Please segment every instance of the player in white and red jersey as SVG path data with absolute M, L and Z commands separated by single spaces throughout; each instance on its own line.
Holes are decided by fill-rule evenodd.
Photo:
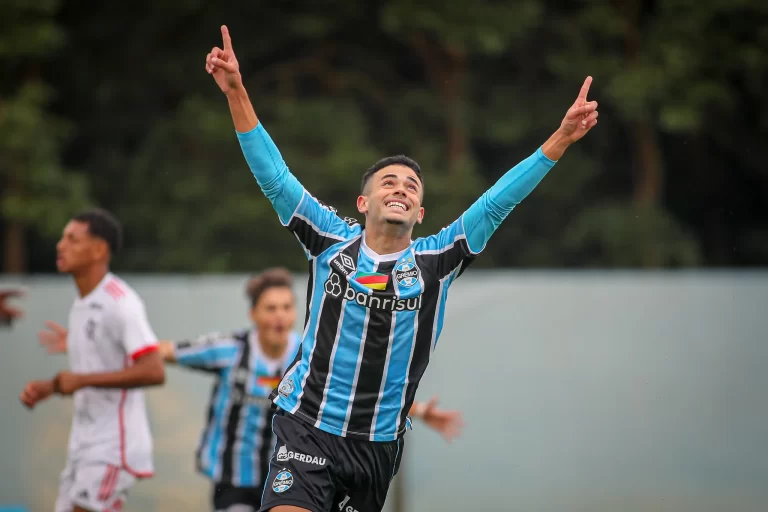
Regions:
M 143 302 L 133 289 L 109 271 L 110 260 L 120 246 L 121 228 L 117 220 L 105 210 L 93 209 L 75 216 L 66 226 L 57 247 L 57 270 L 73 275 L 79 293 L 70 311 L 67 340 L 70 370 L 58 373 L 53 379 L 31 381 L 19 397 L 29 409 L 55 393 L 74 396 L 74 412 L 66 466 L 61 476 L 56 512 L 121 511 L 128 489 L 139 479 L 153 476 L 152 441 L 142 387 L 162 384 L 164 380 L 164 365 L 158 353 L 156 337 L 148 322 Z

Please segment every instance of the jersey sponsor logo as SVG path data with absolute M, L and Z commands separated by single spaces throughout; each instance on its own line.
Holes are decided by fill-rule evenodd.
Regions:
M 292 378 L 288 377 L 288 378 L 284 379 L 280 385 L 278 389 L 278 393 L 283 396 L 287 398 L 293 393 L 294 389 L 294 384 Z
M 393 270 L 395 279 L 399 286 L 404 287 L 411 287 L 419 281 L 420 275 L 420 269 L 410 257 L 409 259 L 398 263 Z
M 272 483 L 272 488 L 275 493 L 282 493 L 286 491 L 293 485 L 294 479 L 291 472 L 284 467 L 276 476 Z
M 351 506 L 346 506 L 349 501 L 352 498 L 348 495 L 346 495 L 344 499 L 339 503 L 338 507 L 340 511 L 345 512 L 359 512 L 359 511 L 350 505 Z
M 103 306 L 101 304 L 94 302 L 92 302 L 88 304 L 89 309 L 98 310 L 103 310 Z
M 340 272 L 346 276 L 353 274 L 356 270 L 356 266 L 354 260 L 348 255 L 343 253 L 339 253 L 336 257 L 332 259 L 330 263 L 331 267 L 336 269 Z
M 277 452 L 276 459 L 279 462 L 284 462 L 292 459 L 301 462 L 322 466 L 326 465 L 326 459 L 321 457 L 313 456 L 298 452 L 290 451 L 283 444 Z
M 401 299 L 394 296 L 380 296 L 370 295 L 364 292 L 358 292 L 348 283 L 346 283 L 346 289 L 342 288 L 341 279 L 337 273 L 332 273 L 325 285 L 325 292 L 337 299 L 341 296 L 343 291 L 343 299 L 371 309 L 377 309 L 389 311 L 415 311 L 421 309 L 422 301 L 422 293 L 416 297 L 405 299 Z
M 350 217 L 344 217 L 343 220 L 346 223 L 351 227 L 355 226 L 355 225 L 359 224 L 359 221 L 357 219 Z

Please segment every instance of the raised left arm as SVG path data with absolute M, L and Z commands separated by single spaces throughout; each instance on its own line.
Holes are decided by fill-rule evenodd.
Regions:
M 518 164 L 506 173 L 463 214 L 461 221 L 470 253 L 476 254 L 482 251 L 493 233 L 516 205 L 528 196 L 563 155 L 569 146 L 583 137 L 597 124 L 597 101 L 587 101 L 587 94 L 592 81 L 592 77 L 587 77 L 574 104 L 570 107 L 557 130 L 536 152 Z

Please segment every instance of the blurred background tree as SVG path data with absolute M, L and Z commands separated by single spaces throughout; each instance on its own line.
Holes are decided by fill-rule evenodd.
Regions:
M 420 162 L 425 172 L 427 217 L 415 234 L 427 235 L 453 220 L 504 172 L 538 147 L 556 128 L 586 75 L 595 77 L 591 97 L 600 101 L 600 123 L 593 134 L 576 146 L 495 234 L 478 266 L 539 267 L 666 267 L 763 265 L 768 255 L 767 160 L 768 6 L 744 0 L 672 0 L 665 2 L 630 0 L 557 2 L 549 0 L 455 2 L 384 0 L 362 3 L 328 0 L 318 3 L 256 1 L 224 5 L 204 0 L 109 5 L 89 0 L 81 2 L 5 2 L 0 39 L 0 208 L 5 270 L 52 271 L 55 237 L 72 209 L 88 202 L 115 210 L 126 226 L 126 252 L 116 261 L 119 270 L 178 272 L 250 271 L 278 262 L 303 270 L 303 255 L 260 192 L 240 152 L 224 99 L 203 69 L 204 55 L 219 42 L 219 24 L 228 24 L 252 101 L 292 170 L 313 195 L 352 217 L 362 171 L 380 157 L 403 152 Z

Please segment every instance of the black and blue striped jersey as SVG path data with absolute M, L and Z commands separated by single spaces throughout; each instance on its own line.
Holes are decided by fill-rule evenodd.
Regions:
M 232 334 L 211 334 L 200 337 L 193 341 L 181 341 L 174 344 L 175 360 L 180 365 L 214 374 L 218 377 L 211 393 L 206 424 L 196 452 L 197 467 L 200 472 L 215 482 L 231 484 L 237 487 L 256 487 L 263 482 L 274 446 L 271 418 L 274 412 L 269 396 L 279 383 L 280 379 L 298 351 L 300 340 L 298 333 L 291 333 L 288 346 L 282 357 L 276 359 L 268 357 L 262 352 L 256 331 L 252 329 L 239 331 Z
M 237 134 L 246 160 L 266 196 L 272 203 L 282 224 L 296 235 L 309 261 L 307 314 L 300 351 L 273 395 L 277 406 L 331 434 L 375 441 L 391 441 L 402 435 L 417 389 L 442 330 L 448 290 L 454 281 L 484 248 L 491 235 L 513 208 L 536 186 L 555 162 L 543 156 L 541 148 L 506 174 L 459 218 L 435 235 L 413 241 L 409 247 L 396 254 L 378 255 L 366 245 L 364 228 L 354 219 L 343 218 L 309 194 L 289 171 L 279 152 L 260 123 L 253 131 Z

